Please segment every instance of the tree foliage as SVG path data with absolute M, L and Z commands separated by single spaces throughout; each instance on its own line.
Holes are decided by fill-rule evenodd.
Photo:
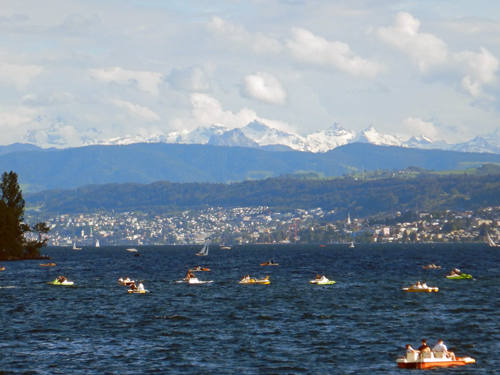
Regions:
M 18 175 L 13 171 L 3 173 L 0 188 L 1 192 L 0 209 L 0 258 L 7 259 L 17 259 L 38 256 L 42 247 L 46 246 L 48 239 L 43 237 L 50 229 L 46 223 L 37 223 L 32 228 L 24 222 L 25 201 L 18 181 Z M 27 240 L 24 235 L 34 229 L 39 235 L 37 240 Z

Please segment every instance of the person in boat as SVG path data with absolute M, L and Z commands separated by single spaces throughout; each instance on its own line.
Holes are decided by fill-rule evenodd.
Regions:
M 118 280 L 119 283 L 123 283 L 124 281 L 124 280 L 121 276 Z
M 143 286 L 142 282 L 139 282 L 138 287 L 137 285 L 137 290 L 140 291 L 145 291 L 144 284 Z
M 406 347 L 406 353 L 418 353 L 419 351 L 412 348 L 410 344 L 407 344 Z
M 428 289 L 428 287 L 425 281 L 421 284 L 422 289 L 423 288 L 424 289 Z
M 67 279 L 63 276 L 58 276 L 57 281 L 58 279 L 58 282 L 62 283 L 66 281 Z
M 136 284 L 134 283 L 136 282 L 131 282 L 130 286 L 129 284 L 131 290 L 136 290 L 137 288 Z
M 461 275 L 461 271 L 458 269 L 456 268 L 452 270 L 449 276 L 459 276 Z
M 417 281 L 417 283 L 411 286 L 410 289 L 422 289 L 423 287 L 420 282 L 421 281 Z
M 325 276 L 324 274 L 319 280 L 319 281 L 323 281 L 324 282 L 328 281 L 328 280 Z
M 422 353 L 429 353 L 431 352 L 431 348 L 427 345 L 427 343 L 426 339 L 422 339 L 421 345 L 418 349 L 419 352 Z
M 442 339 L 439 339 L 438 342 L 433 349 L 433 352 L 438 353 L 443 353 L 443 356 L 449 358 L 454 361 L 456 359 L 454 353 L 447 350 L 447 346 L 444 343 Z
M 126 279 L 122 281 L 125 283 L 130 283 L 131 281 L 129 277 L 126 277 Z
M 320 280 L 321 278 L 319 274 L 316 276 L 316 280 Z
M 194 266 L 193 271 L 201 271 L 202 269 L 199 265 L 195 267 Z

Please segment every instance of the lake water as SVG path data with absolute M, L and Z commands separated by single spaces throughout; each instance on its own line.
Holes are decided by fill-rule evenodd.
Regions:
M 459 356 L 469 355 L 477 360 L 476 364 L 448 369 L 426 370 L 430 374 L 498 374 L 500 369 L 500 251 L 482 244 L 468 245 L 450 244 L 392 245 L 359 245 L 352 249 L 345 245 L 287 245 L 235 246 L 230 251 L 212 247 L 207 257 L 194 256 L 201 246 L 157 247 L 137 247 L 142 256 L 136 258 L 123 247 L 85 248 L 81 251 L 62 248 L 43 249 L 57 263 L 57 267 L 39 267 L 39 261 L 5 262 L 6 271 L 0 273 L 0 373 L 53 374 L 402 374 L 412 370 L 398 369 L 395 362 L 407 343 L 418 348 L 421 338 L 426 338 L 432 347 L 440 337 Z M 212 272 L 197 272 L 199 280 L 213 280 L 213 284 L 191 285 L 173 283 L 184 277 L 188 268 L 198 265 L 210 268 Z M 120 276 L 141 280 L 150 293 L 129 295 L 126 287 L 116 284 Z M 426 281 L 428 285 L 440 287 L 439 293 L 405 293 L 400 289 L 418 281 Z M 271 285 L 241 285 L 237 282 L 247 273 L 253 277 L 270 276 Z M 447 280 L 445 276 L 453 267 L 473 275 L 476 280 Z M 75 282 L 75 287 L 47 286 L 58 274 Z M 328 286 L 316 286 L 309 283 L 318 273 L 338 282 Z M 442 266 L 442 270 L 425 270 L 421 267 L 431 262 Z M 280 264 L 276 267 L 259 266 L 270 259 Z

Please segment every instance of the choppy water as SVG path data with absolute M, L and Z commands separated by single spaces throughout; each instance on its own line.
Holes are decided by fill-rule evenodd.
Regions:
M 489 374 L 500 373 L 500 251 L 481 245 L 367 245 L 349 249 L 344 245 L 311 246 L 301 245 L 261 246 L 234 246 L 230 251 L 212 247 L 208 257 L 195 257 L 199 247 L 138 247 L 142 257 L 135 257 L 123 247 L 74 250 L 58 248 L 44 250 L 57 263 L 57 267 L 38 267 L 39 261 L 5 262 L 7 270 L 0 273 L 0 372 L 36 374 L 401 374 L 412 370 L 398 369 L 395 362 L 408 342 L 418 348 L 421 339 L 426 337 L 432 346 L 440 338 L 459 355 L 469 355 L 476 358 L 477 364 L 449 369 L 427 370 L 426 373 Z M 196 273 L 201 280 L 213 280 L 214 284 L 190 285 L 172 283 L 183 278 L 188 268 L 198 265 L 211 268 L 211 272 Z M 143 280 L 150 294 L 128 295 L 127 288 L 116 284 L 120 276 Z M 439 293 L 405 293 L 400 290 L 419 280 L 440 287 Z M 270 275 L 271 285 L 241 285 L 237 283 L 245 273 L 257 277 Z M 474 276 L 475 280 L 446 280 L 445 274 L 456 267 Z M 317 274 L 324 274 L 338 284 L 328 286 L 314 286 L 307 282 Z M 58 274 L 75 282 L 76 288 L 45 285 Z M 431 262 L 441 265 L 443 270 L 425 270 L 420 267 Z M 279 263 L 277 267 L 259 266 L 270 258 Z

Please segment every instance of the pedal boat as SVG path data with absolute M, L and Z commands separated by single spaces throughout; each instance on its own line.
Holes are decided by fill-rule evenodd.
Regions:
M 142 294 L 149 293 L 149 291 L 147 290 L 140 290 L 134 289 L 136 290 L 129 289 L 128 292 L 130 294 Z
M 262 263 L 259 265 L 264 266 L 278 266 L 279 264 L 280 263 L 276 263 L 269 261 L 265 263 Z
M 410 292 L 438 292 L 440 288 L 436 287 L 419 288 L 413 287 L 409 287 L 407 288 L 402 288 L 403 291 Z
M 54 285 L 69 286 L 73 286 L 74 284 L 74 282 L 66 280 L 62 282 L 61 282 L 56 279 L 52 282 L 48 282 L 47 285 Z
M 239 281 L 239 284 L 270 284 L 269 276 L 264 277 L 266 278 L 260 279 L 243 279 Z
M 437 266 L 433 264 L 430 264 L 426 266 L 421 267 L 424 269 L 441 269 L 441 266 Z
M 448 275 L 445 277 L 452 280 L 465 279 L 471 279 L 473 278 L 472 275 L 466 274 L 462 274 L 460 275 Z
M 4 266 L 0 266 L 0 271 L 5 271 L 5 267 Z
M 330 280 L 326 278 L 318 279 L 310 280 L 309 282 L 310 284 L 323 285 L 328 285 L 335 284 L 336 282 L 332 280 Z
M 475 359 L 468 357 L 456 357 L 455 361 L 450 358 L 444 356 L 442 352 L 426 353 L 410 352 L 396 360 L 397 365 L 401 368 L 414 369 L 426 369 L 438 367 L 444 367 L 461 366 L 469 364 L 475 363 Z
M 133 280 L 129 280 L 131 281 L 118 281 L 118 284 L 121 285 L 125 286 L 129 286 L 135 283 L 135 281 Z
M 44 264 L 39 264 L 39 266 L 44 267 L 51 267 L 56 266 L 56 263 L 52 262 Z
M 185 283 L 190 285 L 201 284 L 206 284 L 213 283 L 213 281 L 202 281 L 197 278 L 184 278 L 186 279 L 179 281 L 174 282 L 177 283 Z
M 209 271 L 211 270 L 209 268 L 205 268 L 201 267 L 199 268 L 194 268 L 189 270 L 189 271 L 194 272 Z

